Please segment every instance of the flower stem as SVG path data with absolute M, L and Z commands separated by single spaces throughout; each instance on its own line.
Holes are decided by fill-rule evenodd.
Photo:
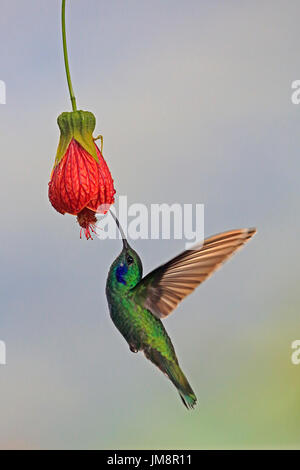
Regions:
M 62 13 L 61 17 L 62 21 L 62 32 L 63 48 L 65 67 L 67 80 L 72 106 L 73 111 L 77 111 L 76 100 L 72 85 L 70 73 L 68 57 L 67 48 L 66 35 L 65 14 L 65 6 L 66 0 L 62 0 Z

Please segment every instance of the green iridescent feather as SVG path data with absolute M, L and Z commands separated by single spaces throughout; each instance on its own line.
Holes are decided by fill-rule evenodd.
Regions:
M 136 300 L 134 288 L 142 278 L 142 265 L 139 257 L 136 252 L 127 245 L 120 255 L 111 266 L 107 281 L 106 292 L 112 321 L 128 343 L 131 351 L 136 352 L 143 351 L 146 357 L 158 367 L 162 372 L 166 374 L 178 390 L 185 405 L 189 408 L 194 406 L 196 402 L 196 397 L 187 380 L 180 368 L 173 345 L 160 319 L 156 317 L 146 308 Z M 120 276 L 120 269 L 127 265 L 127 258 L 130 257 L 134 260 L 130 268 Z

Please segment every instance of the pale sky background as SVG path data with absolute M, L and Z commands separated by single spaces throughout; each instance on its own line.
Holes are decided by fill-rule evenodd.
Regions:
M 300 78 L 299 26 L 300 2 L 292 0 L 235 1 L 197 0 L 75 0 L 67 2 L 67 28 L 71 70 L 78 108 L 93 111 L 97 118 L 96 134 L 104 134 L 104 154 L 115 180 L 117 194 L 127 195 L 129 202 L 156 203 L 205 203 L 205 236 L 233 228 L 256 225 L 258 234 L 248 246 L 191 296 L 165 322 L 181 364 L 199 399 L 197 408 L 192 414 L 185 411 L 173 387 L 141 354 L 133 355 L 110 320 L 104 291 L 108 268 L 122 247 L 119 241 L 80 240 L 76 218 L 55 213 L 48 200 L 46 191 L 59 137 L 56 117 L 70 108 L 62 55 L 60 24 L 60 0 L 0 0 L 0 79 L 7 83 L 7 105 L 0 105 L 1 200 L 1 286 L 0 337 L 7 345 L 7 366 L 0 366 L 0 448 L 135 448 L 300 447 L 300 366 L 291 365 L 291 342 L 300 337 L 299 306 L 299 240 L 300 107 L 291 103 L 291 82 Z M 145 273 L 182 250 L 182 241 L 138 241 L 132 243 L 143 258 Z

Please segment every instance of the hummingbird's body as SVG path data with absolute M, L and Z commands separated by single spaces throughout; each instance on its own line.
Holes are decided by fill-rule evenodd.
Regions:
M 187 408 L 193 408 L 197 400 L 195 395 L 185 376 L 180 368 L 173 345 L 160 319 L 170 314 L 181 300 L 190 293 L 214 271 L 234 252 L 253 236 L 255 229 L 244 229 L 227 232 L 207 239 L 202 246 L 186 251 L 142 278 L 142 264 L 138 255 L 128 244 L 116 218 L 114 217 L 123 237 L 123 250 L 111 266 L 107 279 L 106 292 L 111 317 L 113 322 L 127 342 L 132 352 L 143 351 L 146 357 L 151 361 L 168 377 L 178 390 L 183 402 Z
M 146 308 L 136 301 L 133 289 L 142 278 L 142 267 L 138 255 L 130 248 L 130 257 L 135 258 L 135 262 L 139 261 L 140 269 L 136 270 L 129 288 L 122 282 L 120 282 L 120 265 L 126 266 L 126 261 L 121 259 L 123 251 L 118 259 L 113 263 L 108 276 L 106 290 L 110 313 L 113 322 L 128 343 L 131 351 L 134 352 L 143 351 L 146 357 L 154 363 L 162 372 L 166 374 L 178 390 L 186 406 L 191 407 L 196 403 L 196 398 L 188 382 L 180 368 L 178 362 L 173 345 L 160 319 L 156 317 Z

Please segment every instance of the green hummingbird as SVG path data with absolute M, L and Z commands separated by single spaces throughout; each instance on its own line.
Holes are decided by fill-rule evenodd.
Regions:
M 127 342 L 131 351 L 135 353 L 142 351 L 147 359 L 153 363 L 169 378 L 176 388 L 186 408 L 194 408 L 197 399 L 188 381 L 180 367 L 173 345 L 161 320 L 169 315 L 183 299 L 214 272 L 226 260 L 249 240 L 255 234 L 256 229 L 240 229 L 228 231 L 205 239 L 204 243 L 182 253 L 154 270 L 142 278 L 142 263 L 138 254 L 131 248 L 117 219 L 111 211 L 123 239 L 123 248 L 120 254 L 111 265 L 107 279 L 106 292 L 111 319 Z

